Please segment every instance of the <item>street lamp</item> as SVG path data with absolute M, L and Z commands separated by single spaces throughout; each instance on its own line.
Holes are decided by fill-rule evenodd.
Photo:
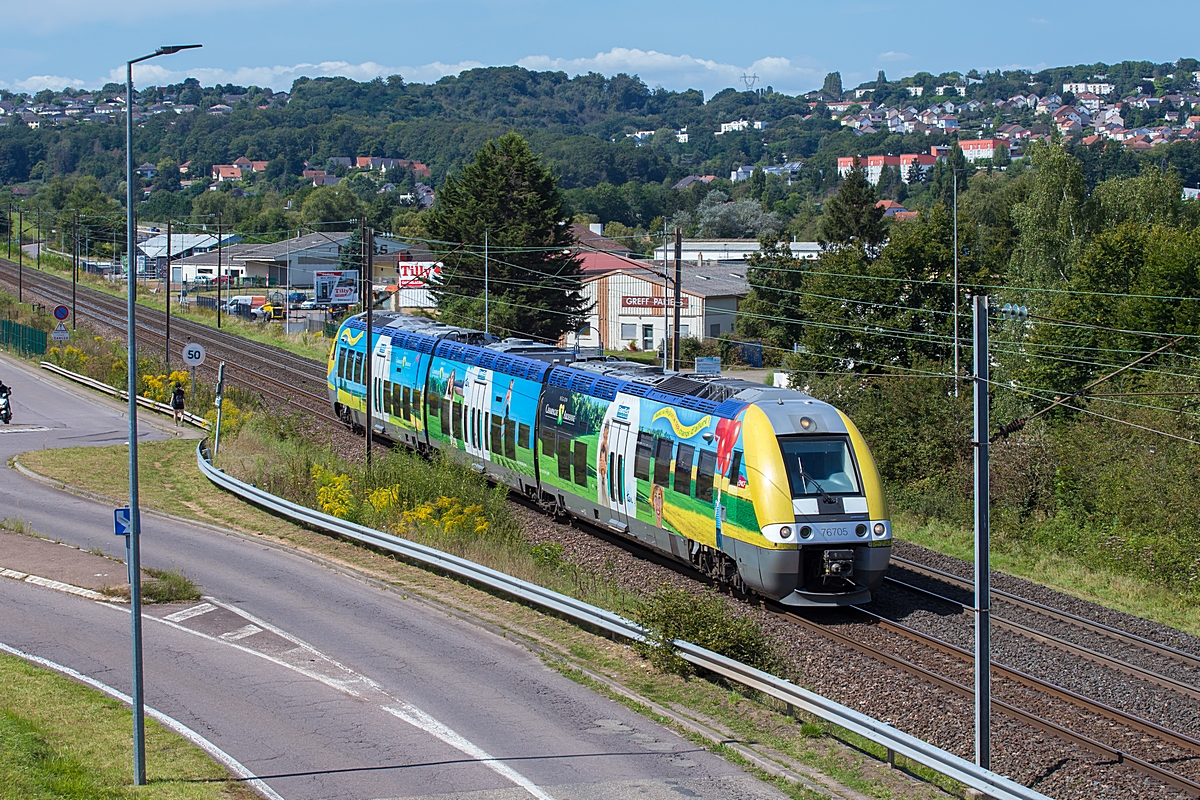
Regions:
M 130 516 L 127 560 L 131 594 L 131 619 L 133 667 L 132 688 L 134 753 L 134 785 L 146 785 L 143 694 L 140 565 L 140 524 L 138 478 L 137 421 L 137 363 L 135 325 L 136 282 L 130 275 L 136 264 L 136 240 L 133 185 L 132 120 L 133 97 L 132 84 L 132 65 L 152 58 L 202 46 L 201 44 L 162 46 L 153 53 L 127 62 L 126 107 L 126 161 L 127 303 L 127 373 L 129 436 L 129 472 Z

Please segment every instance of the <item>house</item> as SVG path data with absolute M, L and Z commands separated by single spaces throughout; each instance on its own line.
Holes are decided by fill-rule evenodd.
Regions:
M 659 348 L 667 334 L 667 311 L 674 311 L 673 287 L 665 290 L 660 267 L 650 264 L 642 267 L 627 263 L 621 269 L 584 275 L 581 288 L 585 301 L 591 308 L 579 339 L 580 346 L 623 349 L 654 350 Z M 679 309 L 679 334 L 684 337 L 716 337 L 733 331 L 739 304 L 749 293 L 744 267 L 714 266 L 690 267 L 682 273 Z M 564 343 L 574 345 L 574 334 Z
M 153 164 L 148 162 L 144 162 L 135 170 L 144 180 L 152 180 L 158 176 L 159 172 L 157 167 Z
M 206 113 L 210 115 L 225 115 L 230 114 L 233 110 L 231 106 L 223 104 L 218 104 L 211 106 L 207 109 Z
M 672 188 L 678 190 L 686 189 L 696 183 L 704 183 L 706 184 L 715 178 L 715 176 L 701 176 L 696 174 L 692 174 L 685 177 L 676 183 Z
M 302 171 L 301 177 L 304 179 L 312 179 L 317 177 L 324 176 L 327 174 L 325 170 L 313 169 L 306 169 Z
M 1008 145 L 1003 139 L 995 138 L 967 140 L 958 142 L 964 156 L 968 161 L 973 163 L 980 160 L 992 159 L 1003 153 L 1007 153 Z
M 1086 81 L 1082 82 L 1065 82 L 1062 87 L 1063 93 L 1071 92 L 1077 96 L 1084 93 L 1090 93 L 1103 96 L 1107 96 L 1113 92 L 1115 88 L 1113 84 L 1101 81 L 1095 81 L 1089 82 Z
M 959 128 L 959 122 L 957 118 L 947 115 L 942 115 L 937 118 L 936 125 L 938 129 L 947 132 L 956 132 Z
M 436 198 L 436 194 L 432 187 L 422 182 L 417 182 L 414 187 L 418 204 L 425 208 L 431 208 L 435 204 Z
M 241 180 L 242 178 L 242 171 L 240 167 L 230 164 L 213 165 L 211 173 L 212 180 L 219 182 Z
M 883 209 L 883 215 L 890 218 L 900 212 L 907 212 L 907 209 L 899 203 L 890 199 L 885 199 L 877 202 L 874 207 Z
M 1100 96 L 1091 92 L 1084 92 L 1076 96 L 1076 105 L 1085 108 L 1093 115 L 1099 112 L 1102 101 Z
M 719 135 L 729 132 L 743 131 L 751 129 L 760 130 L 767 128 L 767 123 L 762 121 L 748 121 L 744 119 L 740 119 L 734 121 L 720 124 L 720 131 L 714 135 Z
M 326 174 L 312 176 L 312 187 L 331 186 L 336 186 L 342 179 L 338 176 Z
M 924 86 L 909 86 L 905 87 L 910 97 L 922 97 L 924 90 Z
M 356 160 L 348 157 L 330 157 L 327 163 L 329 167 L 344 167 L 349 168 L 353 167 Z
M 179 174 L 188 174 L 192 164 L 192 160 L 189 160 L 179 165 Z
M 578 252 L 585 252 L 600 251 L 612 254 L 627 256 L 632 253 L 632 249 L 626 245 L 604 236 L 602 224 L 596 223 L 588 225 L 574 223 L 569 226 L 577 244 L 574 248 Z
M 683 128 L 674 130 L 677 142 L 685 144 L 689 142 L 689 136 L 686 125 Z
M 716 262 L 745 262 L 752 254 L 760 252 L 760 243 L 754 239 L 686 239 L 682 240 L 681 254 L 683 262 L 692 262 L 698 265 L 710 264 Z M 816 242 L 792 242 L 790 246 L 793 257 L 808 260 L 815 260 L 820 257 L 821 249 Z M 661 245 L 655 249 L 654 259 L 661 263 L 664 257 L 674 259 L 674 245 L 672 241 L 668 245 L 669 253 Z
M 940 96 L 966 96 L 966 86 L 948 85 L 935 87 L 936 94 Z

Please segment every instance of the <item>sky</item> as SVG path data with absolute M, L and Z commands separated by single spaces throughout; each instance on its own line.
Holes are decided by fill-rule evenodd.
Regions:
M 1104 1 L 961 3 L 877 0 L 830 2 L 764 0 L 748 5 L 727 1 L 578 3 L 546 0 L 213 0 L 186 3 L 173 0 L 0 0 L 0 88 L 17 91 L 124 83 L 124 63 L 164 44 L 201 43 L 204 49 L 159 58 L 135 67 L 135 85 L 166 84 L 192 75 L 205 85 L 230 83 L 288 90 L 294 78 L 337 74 L 363 80 L 400 73 L 408 82 L 430 82 L 472 67 L 516 64 L 536 70 L 638 74 L 650 88 L 701 89 L 706 98 L 727 87 L 744 88 L 743 74 L 755 85 L 794 95 L 820 87 L 827 72 L 839 71 L 847 88 L 874 78 L 881 68 L 891 80 L 915 73 L 1044 67 L 1127 60 L 1173 61 L 1182 56 L 1199 57 L 1200 4 L 1191 0 L 1131 4 Z

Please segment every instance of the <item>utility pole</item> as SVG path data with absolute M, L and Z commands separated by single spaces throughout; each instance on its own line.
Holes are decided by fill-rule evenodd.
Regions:
M 489 331 L 489 260 L 488 256 L 489 232 L 485 227 L 484 258 L 484 322 L 485 344 Z
M 676 227 L 675 232 L 674 252 L 675 256 L 674 289 L 674 311 L 673 318 L 674 324 L 673 347 L 673 371 L 680 372 L 680 358 L 681 276 L 682 244 L 682 228 Z
M 367 228 L 364 219 L 363 226 L 362 245 L 364 253 L 364 265 L 366 278 L 364 303 L 366 310 L 366 373 L 365 377 L 366 389 L 366 439 L 365 462 L 369 469 L 371 465 L 371 451 L 373 439 L 373 408 L 375 396 L 373 369 L 373 266 L 374 234 L 373 229 Z
M 669 353 L 669 345 L 671 320 L 669 280 L 670 276 L 668 250 L 668 232 L 664 220 L 663 243 L 663 298 L 662 302 L 663 308 L 664 333 L 663 342 L 663 360 L 662 365 L 664 372 L 670 368 Z
M 165 359 L 168 375 L 170 372 L 170 310 L 171 306 L 170 295 L 171 282 L 172 226 L 172 220 L 169 219 L 167 233 L 165 294 L 166 302 Z
M 953 245 L 954 249 L 953 302 L 953 369 L 955 378 L 954 389 L 955 398 L 959 393 L 959 380 L 960 376 L 959 365 L 959 272 L 958 261 L 959 257 L 958 238 L 957 189 L 957 170 L 952 168 L 953 188 Z
M 42 212 L 39 208 L 37 211 L 37 235 L 36 268 L 40 270 L 41 268 L 42 232 Z
M 221 212 L 218 212 L 217 234 L 218 242 L 218 259 L 217 282 L 217 296 L 216 300 L 217 312 L 217 328 L 221 329 L 221 303 L 222 291 L 221 287 L 222 271 L 222 244 L 221 225 L 222 217 Z
M 976 624 L 975 631 L 975 735 L 976 765 L 990 770 L 990 712 L 991 698 L 990 675 L 991 664 L 990 645 L 990 540 L 989 415 L 988 300 L 987 295 L 975 295 L 973 299 L 974 357 L 974 431 L 975 549 L 974 567 Z
M 19 268 L 18 273 L 18 301 L 23 303 L 23 249 L 22 245 L 23 241 L 23 210 L 18 206 L 18 242 L 18 264 Z
M 7 258 L 11 260 L 12 230 L 11 229 L 12 203 L 10 201 L 7 206 L 6 225 L 6 238 Z
M 75 330 L 77 326 L 76 322 L 77 316 L 77 289 L 79 262 L 79 230 L 78 211 L 75 211 L 73 221 L 73 232 L 72 271 L 72 329 Z

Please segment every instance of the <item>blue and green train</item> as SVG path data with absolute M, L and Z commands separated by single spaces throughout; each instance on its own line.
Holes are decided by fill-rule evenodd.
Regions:
M 865 604 L 881 583 L 890 559 L 893 532 L 880 477 L 866 443 L 853 423 L 836 408 L 802 393 L 725 377 L 673 374 L 632 362 L 604 360 L 579 361 L 571 351 L 520 340 L 489 341 L 482 333 L 396 313 L 376 311 L 373 318 L 373 342 L 368 350 L 364 315 L 344 320 L 328 359 L 328 392 L 335 413 L 346 425 L 362 430 L 370 394 L 374 435 L 424 451 L 440 450 L 559 514 L 574 516 L 631 538 L 694 567 L 718 581 L 795 606 Z M 371 358 L 372 388 L 364 386 L 366 358 Z

